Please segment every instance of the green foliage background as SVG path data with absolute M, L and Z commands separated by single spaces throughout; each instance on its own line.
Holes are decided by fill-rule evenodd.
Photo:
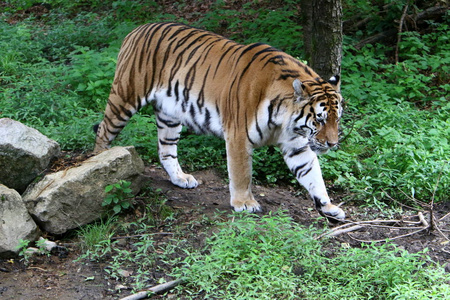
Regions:
M 36 128 L 60 143 L 65 150 L 91 150 L 94 143 L 92 125 L 100 121 L 114 74 L 117 53 L 124 36 L 138 24 L 157 21 L 178 21 L 215 31 L 243 43 L 266 42 L 297 57 L 302 58 L 302 37 L 297 1 L 242 1 L 233 6 L 227 1 L 214 1 L 205 13 L 192 8 L 201 7 L 203 1 L 173 1 L 171 10 L 164 9 L 155 1 L 102 1 L 94 0 L 74 1 L 48 0 L 39 2 L 47 11 L 33 11 L 39 1 L 25 0 L 15 1 L 9 0 L 0 7 L 0 117 L 9 117 Z M 425 32 L 411 31 L 403 33 L 399 47 L 399 63 L 393 63 L 393 45 L 369 44 L 357 49 L 355 45 L 364 38 L 387 29 L 400 17 L 402 9 L 408 1 L 384 1 L 387 6 L 363 0 L 344 0 L 344 16 L 346 22 L 355 22 L 364 17 L 369 18 L 368 26 L 348 33 L 345 38 L 342 66 L 342 93 L 347 100 L 340 149 L 320 158 L 324 176 L 330 186 L 348 195 L 349 199 L 361 201 L 370 205 L 385 205 L 391 197 L 401 202 L 408 202 L 413 197 L 428 203 L 433 198 L 437 201 L 447 201 L 450 184 L 450 147 L 448 139 L 450 135 L 449 70 L 450 61 L 449 30 L 449 14 L 441 22 L 428 22 Z M 187 170 L 215 167 L 226 172 L 225 150 L 223 142 L 213 137 L 199 137 L 184 131 L 180 147 L 180 159 Z M 157 162 L 155 122 L 150 108 L 146 108 L 130 122 L 114 144 L 135 145 L 144 158 L 153 162 Z M 294 179 L 285 167 L 277 148 L 267 147 L 254 152 L 254 177 L 258 182 L 273 184 L 293 184 Z M 190 10 L 190 22 L 175 13 Z M 421 7 L 411 6 L 417 12 Z

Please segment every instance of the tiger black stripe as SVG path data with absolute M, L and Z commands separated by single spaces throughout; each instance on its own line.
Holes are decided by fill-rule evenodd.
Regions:
M 177 145 L 177 142 L 168 142 L 161 139 L 159 139 L 159 143 L 162 145 Z
M 222 53 L 222 54 L 216 66 L 216 67 L 213 78 L 214 76 L 214 79 L 216 75 L 221 64 L 223 60 L 227 55 L 229 51 L 230 51 L 235 47 L 239 47 L 236 43 L 235 45 L 232 41 L 227 41 L 224 45 L 223 47 L 230 44 L 231 43 L 233 43 L 226 51 Z
M 290 159 L 291 158 L 295 156 L 299 155 L 305 152 L 306 150 L 307 152 L 307 146 L 304 146 L 300 148 L 292 149 L 292 150 L 289 155 Z

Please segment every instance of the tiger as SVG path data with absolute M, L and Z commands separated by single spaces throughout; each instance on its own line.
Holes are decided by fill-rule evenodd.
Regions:
M 197 133 L 214 135 L 225 140 L 230 199 L 231 206 L 236 211 L 259 212 L 263 209 L 252 194 L 252 156 L 254 149 L 266 145 L 278 146 L 285 162 L 298 181 L 308 192 L 320 214 L 336 221 L 345 219 L 345 212 L 330 201 L 322 175 L 317 155 L 337 146 L 339 138 L 339 123 L 343 110 L 343 98 L 340 92 L 340 76 L 336 75 L 325 81 L 310 67 L 282 51 L 263 43 L 244 45 L 214 33 L 179 23 L 166 22 L 141 25 L 126 36 L 119 51 L 114 79 L 102 121 L 96 126 L 96 138 L 94 154 L 110 148 L 111 143 L 127 124 L 132 116 L 145 106 L 151 103 L 155 115 L 158 139 L 158 153 L 161 164 L 174 185 L 188 189 L 198 187 L 198 182 L 192 175 L 184 173 L 178 161 L 177 146 L 183 125 Z

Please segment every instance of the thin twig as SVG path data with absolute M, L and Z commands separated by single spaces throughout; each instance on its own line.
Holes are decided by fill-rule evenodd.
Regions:
M 29 267 L 26 269 L 36 269 L 44 272 L 48 272 L 49 271 L 39 267 Z
M 444 234 L 437 224 L 436 220 L 435 219 L 434 217 L 432 221 L 433 222 L 435 223 L 434 230 L 435 228 L 438 232 L 445 240 L 450 241 L 448 237 Z
M 370 227 L 385 228 L 401 230 L 415 230 L 417 231 L 407 234 L 398 236 L 390 239 L 395 239 L 411 235 L 424 230 L 430 228 L 429 224 L 425 219 L 422 213 L 420 211 L 418 215 L 420 222 L 411 222 L 400 220 L 373 220 L 365 221 L 349 222 L 345 224 L 338 226 L 327 232 L 322 234 L 315 238 L 317 240 L 325 236 L 336 236 L 341 234 L 350 232 L 358 230 L 364 227 Z M 396 226 L 380 225 L 380 223 L 399 223 L 402 222 L 406 222 L 416 224 L 422 224 L 425 226 L 416 227 L 418 226 Z M 385 240 L 378 240 L 374 242 L 380 242 Z M 368 242 L 367 240 L 363 242 Z M 353 237 L 352 238 L 359 240 Z
M 420 221 L 412 221 L 402 220 L 402 222 L 406 224 L 411 224 L 413 225 L 424 224 Z
M 430 207 L 430 230 L 431 232 L 434 228 L 438 228 L 437 224 L 435 223 L 434 212 L 434 204 L 435 196 L 439 182 L 440 182 L 441 176 L 443 172 L 445 164 L 443 164 L 437 179 L 435 185 L 432 196 Z M 447 161 L 447 164 L 450 163 L 450 161 Z M 439 230 L 438 231 L 442 234 Z
M 387 240 L 393 240 L 405 237 L 418 233 L 427 229 L 429 228 L 423 228 L 418 230 L 417 230 L 413 232 L 406 234 L 397 236 L 390 238 L 383 239 L 379 240 L 361 240 L 354 237 L 350 234 L 349 235 L 352 239 L 356 240 L 356 241 L 369 243 L 373 242 L 377 243 L 378 242 L 384 242 Z
M 344 233 L 348 233 L 349 232 L 358 230 L 364 227 L 365 226 L 359 225 L 355 225 L 350 227 L 338 230 L 334 230 L 328 233 L 327 235 L 332 236 L 336 236 Z
M 325 236 L 334 236 L 339 234 L 334 234 L 332 233 L 340 231 L 339 235 L 340 234 L 342 233 L 349 232 L 344 230 L 344 228 L 349 226 L 353 227 L 353 230 L 349 230 L 349 231 L 353 231 L 361 228 L 354 229 L 358 226 L 364 227 L 364 225 L 372 224 L 377 223 L 396 223 L 400 221 L 401 220 L 368 220 L 370 221 L 365 221 L 349 222 L 339 226 L 335 227 L 329 232 L 324 233 L 315 238 L 317 240 Z
M 402 206 L 412 210 L 419 211 L 419 209 L 417 208 L 412 207 L 400 202 L 389 195 L 386 191 L 382 190 L 386 195 L 389 199 L 397 203 Z M 418 203 L 421 205 L 423 204 L 421 203 L 416 199 L 413 198 L 408 195 L 400 189 L 399 189 L 404 195 L 412 201 Z
M 154 233 L 140 234 L 136 235 L 120 236 L 112 237 L 111 240 L 122 239 L 131 238 L 140 237 L 148 235 L 172 235 L 175 233 L 167 232 L 156 232 L 158 233 Z
M 180 278 L 176 280 L 170 281 L 166 283 L 155 286 L 147 290 L 139 292 L 135 294 L 123 298 L 120 300 L 135 300 L 147 298 L 150 295 L 154 293 L 161 293 L 171 289 L 176 286 L 183 282 Z
M 450 212 L 448 213 L 439 219 L 439 221 L 441 221 L 448 217 L 449 215 L 450 217 Z
M 403 27 L 404 20 L 406 15 L 409 4 L 406 4 L 403 10 L 403 12 L 400 21 L 399 28 L 397 36 L 397 42 L 395 54 L 395 63 L 397 64 L 399 60 L 398 56 L 399 54 L 399 46 L 401 39 L 401 35 Z

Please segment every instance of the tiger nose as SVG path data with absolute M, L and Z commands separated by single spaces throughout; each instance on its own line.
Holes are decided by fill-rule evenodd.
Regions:
M 331 148 L 336 146 L 338 144 L 333 142 L 327 141 L 328 148 L 329 146 Z

